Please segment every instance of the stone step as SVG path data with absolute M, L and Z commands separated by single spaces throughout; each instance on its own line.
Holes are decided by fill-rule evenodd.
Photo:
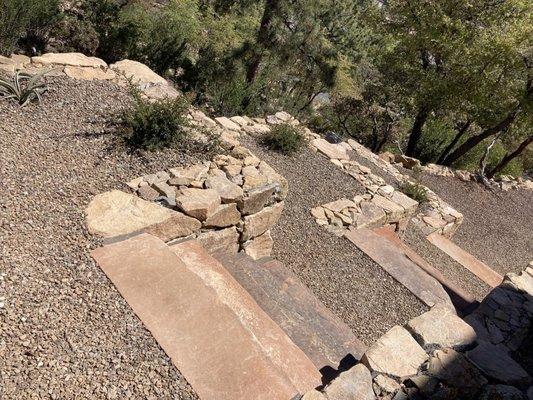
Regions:
M 222 255 L 218 256 L 235 279 L 253 296 L 256 301 L 267 313 L 307 355 L 322 372 L 326 381 L 336 374 L 338 368 L 343 369 L 346 365 L 351 366 L 355 361 L 360 359 L 366 348 L 355 336 L 350 328 L 321 303 L 311 291 L 299 279 L 296 275 L 281 263 L 268 258 L 256 261 L 241 253 L 235 256 Z
M 349 230 L 345 233 L 345 237 L 353 243 L 379 265 L 396 280 L 403 285 L 425 304 L 430 307 L 440 303 L 446 307 L 454 309 L 453 305 L 450 298 L 442 286 L 438 281 L 423 270 L 411 260 L 395 245 L 383 237 L 366 228 L 355 230 Z
M 183 260 L 161 240 L 149 234 L 141 234 L 128 239 L 93 250 L 92 255 L 134 311 L 194 389 L 201 399 L 213 400 L 258 399 L 290 399 L 298 393 L 303 393 L 321 384 L 321 377 L 312 363 L 231 277 L 220 264 L 216 263 L 197 243 L 189 244 Z
M 374 232 L 383 237 L 396 246 L 412 261 L 441 284 L 450 297 L 451 300 L 459 314 L 465 316 L 469 314 L 475 310 L 480 303 L 469 293 L 444 276 L 441 271 L 434 267 L 414 250 L 400 239 L 397 233 L 385 227 L 374 229 Z
M 431 243 L 450 256 L 450 257 L 463 266 L 479 278 L 493 288 L 501 284 L 503 280 L 503 277 L 492 269 L 487 265 L 457 245 L 449 239 L 437 233 L 433 233 L 426 237 Z

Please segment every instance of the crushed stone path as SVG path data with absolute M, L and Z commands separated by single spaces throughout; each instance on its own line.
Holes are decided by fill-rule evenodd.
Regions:
M 54 399 L 92 398 L 97 399 L 198 399 L 194 392 L 106 277 L 89 256 L 89 250 L 99 245 L 85 230 L 84 209 L 93 195 L 113 188 L 124 189 L 121 183 L 138 176 L 189 162 L 189 158 L 178 152 L 169 151 L 141 156 L 130 154 L 116 148 L 111 135 L 105 134 L 105 117 L 129 104 L 129 96 L 123 89 L 105 82 L 79 82 L 61 78 L 51 78 L 50 90 L 45 96 L 42 106 L 32 105 L 22 109 L 10 102 L 0 102 L 0 397 L 7 399 L 49 398 Z
M 244 136 L 239 140 L 260 158 L 266 161 L 278 172 L 287 178 L 289 185 L 289 191 L 283 214 L 279 222 L 273 229 L 274 247 L 272 256 L 280 261 L 297 274 L 300 278 L 327 307 L 352 328 L 356 336 L 366 344 L 370 345 L 393 326 L 397 324 L 402 324 L 426 311 L 427 307 L 354 245 L 344 238 L 337 237 L 318 225 L 309 213 L 311 208 L 345 197 L 352 198 L 356 195 L 365 193 L 364 188 L 356 181 L 322 156 L 304 148 L 296 155 L 289 157 L 265 149 L 255 138 Z

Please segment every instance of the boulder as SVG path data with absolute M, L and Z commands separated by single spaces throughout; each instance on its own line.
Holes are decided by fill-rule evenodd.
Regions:
M 371 346 L 362 357 L 361 362 L 367 366 L 371 371 L 397 377 L 402 379 L 416 374 L 420 366 L 426 361 L 428 357 L 426 353 L 412 337 L 407 330 L 400 326 L 394 326 Z
M 153 100 L 170 99 L 179 97 L 180 93 L 173 87 L 169 84 L 158 84 L 149 86 L 143 89 L 142 93 L 149 99 Z
M 95 196 L 86 209 L 87 223 L 88 229 L 90 233 L 106 237 L 112 237 L 136 232 L 153 225 L 162 223 L 169 220 L 182 222 L 184 227 L 182 230 L 186 231 L 189 230 L 193 231 L 197 228 L 197 223 L 187 218 L 182 218 L 182 214 L 151 202 L 146 201 L 134 195 L 116 190 L 115 190 Z
M 380 387 L 381 392 L 390 393 L 395 393 L 396 391 L 400 389 L 400 384 L 395 380 L 391 378 L 384 375 L 379 374 L 374 378 L 374 382 Z
M 288 194 L 289 186 L 288 182 L 286 178 L 276 172 L 269 164 L 264 161 L 261 161 L 258 167 L 259 172 L 266 177 L 269 184 L 278 184 L 278 188 L 277 195 L 278 200 L 284 200 Z
M 379 227 L 383 225 L 386 221 L 386 215 L 384 210 L 380 207 L 368 201 L 363 201 L 359 204 L 361 211 L 357 216 L 356 223 L 356 228 L 370 228 Z
M 243 240 L 246 241 L 261 235 L 272 228 L 277 222 L 281 216 L 285 202 L 281 202 L 269 207 L 267 207 L 255 214 L 244 217 Z
M 81 53 L 47 53 L 40 56 L 32 57 L 31 62 L 34 64 L 46 66 L 61 65 L 79 67 L 102 68 L 107 68 L 107 64 L 101 59 L 94 57 L 88 57 Z
M 400 154 L 396 154 L 393 160 L 397 163 L 401 163 L 404 168 L 408 169 L 412 169 L 417 166 L 420 167 L 421 165 L 420 161 L 417 159 Z
M 205 187 L 213 189 L 221 196 L 222 202 L 226 203 L 237 202 L 242 200 L 243 196 L 243 189 L 238 185 L 230 181 L 222 171 L 221 171 L 223 175 L 217 175 L 208 177 L 205 182 Z
M 199 231 L 202 224 L 196 219 L 185 215 L 179 212 L 175 212 L 171 217 L 162 222 L 149 226 L 142 230 L 146 233 L 149 233 L 157 237 L 166 242 L 168 242 L 172 240 L 189 236 Z
M 385 211 L 388 217 L 388 222 L 397 222 L 404 217 L 405 211 L 403 207 L 388 199 L 378 194 L 377 194 L 371 199 L 372 203 L 381 208 Z
M 387 151 L 379 154 L 379 157 L 383 160 L 389 163 L 393 163 L 395 158 L 395 155 L 392 153 Z
M 473 328 L 464 321 L 448 308 L 440 306 L 435 306 L 429 311 L 409 321 L 406 328 L 411 332 L 413 336 L 424 348 L 429 349 L 436 346 L 441 347 L 463 348 L 473 344 L 476 340 L 476 333 Z
M 417 209 L 419 203 L 415 200 L 412 199 L 403 193 L 399 191 L 396 190 L 389 199 L 405 209 L 406 213 L 410 214 L 414 213 Z
M 248 215 L 256 213 L 262 210 L 267 203 L 271 200 L 278 187 L 276 184 L 266 184 L 268 185 L 261 186 L 248 191 L 242 199 L 238 201 L 238 205 L 239 209 L 243 215 Z
M 69 66 L 64 67 L 64 73 L 69 77 L 73 79 L 82 80 L 86 80 L 90 81 L 95 80 L 112 80 L 116 78 L 116 75 L 114 71 L 108 69 L 106 70 L 99 68 L 81 67 Z
M 524 385 L 530 383 L 531 378 L 527 372 L 515 361 L 511 358 L 509 354 L 500 347 L 488 343 L 482 342 L 472 350 L 467 352 L 466 355 L 470 361 L 488 376 L 501 382 L 508 384 Z
M 226 117 L 219 117 L 214 120 L 221 126 L 226 129 L 233 131 L 240 131 L 241 127 L 236 123 Z
M 241 215 L 237 208 L 237 206 L 234 202 L 229 204 L 224 204 L 220 205 L 216 211 L 204 221 L 204 226 L 207 227 L 223 228 L 238 224 L 241 219 Z
M 153 71 L 147 66 L 139 62 L 126 59 L 111 65 L 110 68 L 114 70 L 119 76 L 123 76 L 127 79 L 129 79 L 135 84 L 145 87 L 152 85 L 168 85 L 167 81 Z
M 248 125 L 248 121 L 243 117 L 239 116 L 235 116 L 230 118 L 231 121 L 237 124 L 241 127 L 244 127 Z
M 206 162 L 201 164 L 196 164 L 186 167 L 172 168 L 169 170 L 172 178 L 170 183 L 177 186 L 182 185 L 188 185 L 194 181 L 202 181 L 207 178 L 207 174 L 209 170 L 209 166 Z
M 197 239 L 210 254 L 214 254 L 221 251 L 230 254 L 236 254 L 239 249 L 239 234 L 237 231 L 236 227 L 231 227 L 222 230 L 208 231 L 198 235 Z
M 221 198 L 217 191 L 210 189 L 185 188 L 181 190 L 181 195 L 176 196 L 176 204 L 186 214 L 203 221 L 215 213 L 221 203 Z
M 343 372 L 326 387 L 324 391 L 328 400 L 374 400 L 375 398 L 372 383 L 372 377 L 369 370 L 362 364 L 357 364 L 348 370 Z
M 272 250 L 273 244 L 273 240 L 270 231 L 268 231 L 263 234 L 255 238 L 244 243 L 242 247 L 246 254 L 255 260 L 270 256 Z
M 344 147 L 338 144 L 332 144 L 328 142 L 324 139 L 320 138 L 321 139 L 315 139 L 311 142 L 313 146 L 317 148 L 318 151 L 324 154 L 329 158 L 332 159 L 345 160 L 349 160 L 349 156 L 348 153 Z

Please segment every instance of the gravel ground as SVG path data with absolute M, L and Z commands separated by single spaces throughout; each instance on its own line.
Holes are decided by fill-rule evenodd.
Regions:
M 403 237 L 403 241 L 413 249 L 433 266 L 442 272 L 444 276 L 480 301 L 489 293 L 491 288 L 469 271 L 435 246 L 428 241 L 424 235 L 418 228 L 411 224 L 406 231 Z
M 533 258 L 533 191 L 524 189 L 507 191 L 489 191 L 484 186 L 474 182 L 463 182 L 456 178 L 435 176 L 424 174 L 421 179 L 424 184 L 434 191 L 453 207 L 464 215 L 464 221 L 453 237 L 453 241 L 464 249 L 502 274 L 522 271 Z
M 90 258 L 89 250 L 96 245 L 86 231 L 83 211 L 93 195 L 114 188 L 122 188 L 121 183 L 140 175 L 189 162 L 190 158 L 172 150 L 142 157 L 126 153 L 114 146 L 112 136 L 104 134 L 105 116 L 129 103 L 130 99 L 123 89 L 107 83 L 88 83 L 72 81 L 65 78 L 54 78 L 42 106 L 32 105 L 22 109 L 10 102 L 0 102 L 0 274 L 0 399 L 49 399 L 196 399 L 194 392 L 106 277 Z
M 281 220 L 273 230 L 274 246 L 273 256 L 293 270 L 321 301 L 348 324 L 359 338 L 367 344 L 371 344 L 395 324 L 402 324 L 426 311 L 426 307 L 416 297 L 384 271 L 373 261 L 345 239 L 337 237 L 318 226 L 309 213 L 310 208 L 342 198 L 364 193 L 364 188 L 341 170 L 321 156 L 311 152 L 306 148 L 293 157 L 288 157 L 263 149 L 253 138 L 245 137 L 241 141 L 258 156 L 268 162 L 289 181 L 289 192 Z

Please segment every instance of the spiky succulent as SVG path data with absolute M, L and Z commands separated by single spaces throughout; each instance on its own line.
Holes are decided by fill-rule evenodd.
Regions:
M 0 79 L 0 97 L 7 99 L 14 99 L 22 106 L 26 105 L 30 102 L 36 99 L 40 104 L 41 100 L 41 94 L 47 90 L 46 84 L 41 81 L 44 75 L 51 71 L 43 71 L 33 76 L 23 71 L 17 70 L 11 82 L 6 80 Z

